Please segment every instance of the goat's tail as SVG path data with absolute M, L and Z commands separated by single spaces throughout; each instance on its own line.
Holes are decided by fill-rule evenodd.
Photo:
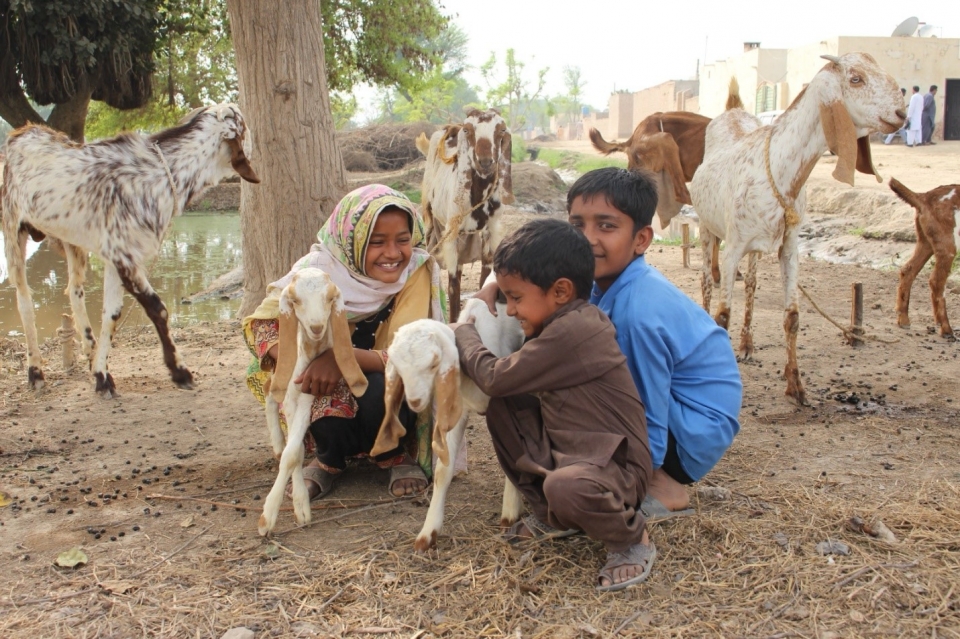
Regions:
M 906 187 L 894 178 L 890 178 L 889 185 L 892 191 L 902 200 L 913 207 L 919 209 L 923 204 L 917 194 Z
M 728 97 L 725 108 L 727 110 L 735 109 L 736 108 L 743 109 L 744 105 L 739 95 L 739 85 L 735 76 L 732 76 L 730 82 L 728 92 Z
M 608 155 L 616 151 L 626 152 L 627 147 L 627 143 L 607 142 L 596 128 L 591 128 L 589 132 L 589 136 L 594 148 L 605 155 Z

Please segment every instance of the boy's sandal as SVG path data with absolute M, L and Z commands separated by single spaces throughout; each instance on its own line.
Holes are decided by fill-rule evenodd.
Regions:
M 641 501 L 640 510 L 648 524 L 689 516 L 696 514 L 696 510 L 692 508 L 674 511 L 669 509 L 660 501 L 648 495 Z
M 391 495 L 395 497 L 401 497 L 408 493 L 397 495 L 393 488 L 398 481 L 412 479 L 422 481 L 422 486 L 418 489 L 414 490 L 413 494 L 423 492 L 427 487 L 428 481 L 421 467 L 415 463 L 410 464 L 401 464 L 390 467 L 389 483 L 388 488 Z
M 310 496 L 310 502 L 326 497 L 333 489 L 335 484 L 336 475 L 316 466 L 307 466 L 302 469 L 304 480 L 311 482 L 320 490 Z M 291 487 L 289 484 L 286 491 L 287 497 L 292 496 Z M 309 487 L 307 492 L 312 492 Z
M 504 540 L 513 545 L 526 541 L 565 538 L 579 534 L 582 531 L 574 529 L 561 530 L 553 527 L 541 521 L 535 516 L 531 514 L 524 517 L 512 525 L 503 535 Z M 521 535 L 520 533 L 525 527 L 531 535 Z
M 650 574 L 657 552 L 654 544 L 650 542 L 646 544 L 635 544 L 625 551 L 621 552 L 608 552 L 606 565 L 599 572 L 597 590 L 607 592 L 622 590 L 645 581 Z M 614 583 L 614 569 L 630 565 L 643 567 L 642 572 L 631 578 L 618 583 Z M 599 582 L 604 578 L 611 582 L 607 585 L 603 585 Z

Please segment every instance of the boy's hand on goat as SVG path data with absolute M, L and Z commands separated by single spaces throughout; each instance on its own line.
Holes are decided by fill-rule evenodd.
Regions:
M 332 394 L 343 376 L 334 356 L 334 350 L 330 349 L 316 357 L 298 377 L 294 379 L 293 383 L 301 385 L 301 392 L 319 397 Z
M 482 301 L 486 304 L 488 309 L 493 316 L 497 316 L 496 304 L 499 293 L 499 287 L 495 281 L 488 280 L 488 283 L 480 288 L 480 289 L 473 297 Z

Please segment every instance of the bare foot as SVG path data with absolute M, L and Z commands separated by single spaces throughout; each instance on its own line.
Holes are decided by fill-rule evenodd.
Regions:
M 678 482 L 660 468 L 653 471 L 647 494 L 661 502 L 665 507 L 672 511 L 683 510 L 690 507 L 690 499 L 685 486 Z

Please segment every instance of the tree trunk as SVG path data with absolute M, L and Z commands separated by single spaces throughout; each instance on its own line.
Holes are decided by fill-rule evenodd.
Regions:
M 55 105 L 47 121 L 47 125 L 54 129 L 65 133 L 76 142 L 83 143 L 85 139 L 85 123 L 92 91 L 84 86 L 79 88 L 69 101 Z
M 235 47 L 241 107 L 254 142 L 250 160 L 262 181 L 259 185 L 243 183 L 241 194 L 241 223 L 244 272 L 244 298 L 239 312 L 241 317 L 250 314 L 264 298 L 266 285 L 284 275 L 296 260 L 308 252 L 317 232 L 346 190 L 346 174 L 336 141 L 326 79 L 320 5 L 320 0 L 287 0 L 283 2 L 265 2 L 261 0 L 227 0 L 231 30 Z

